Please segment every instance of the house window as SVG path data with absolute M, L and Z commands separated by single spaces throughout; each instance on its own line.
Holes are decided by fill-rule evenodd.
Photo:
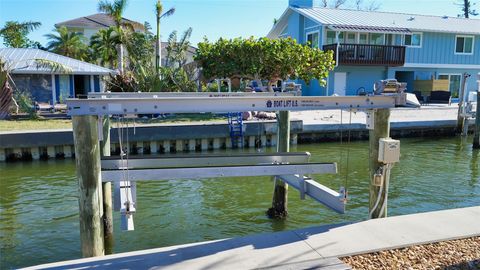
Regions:
M 319 46 L 319 32 L 310 32 L 312 33 L 307 33 L 307 41 L 310 47 L 314 48 L 318 48 Z
M 420 33 L 414 33 L 410 34 L 406 34 L 404 40 L 404 44 L 405 46 L 416 47 L 421 47 L 422 41 L 422 34 Z
M 326 44 L 333 44 L 337 43 L 336 40 L 336 33 L 333 31 L 327 31 L 326 38 Z
M 357 43 L 362 44 L 367 44 L 368 42 L 368 33 L 359 33 L 359 42 Z
M 460 74 L 439 74 L 438 77 L 439 80 L 448 80 L 449 82 L 449 89 L 447 89 L 451 92 L 451 96 L 454 98 L 460 97 L 459 96 L 460 87 L 461 83 L 461 79 L 462 75 Z
M 355 44 L 356 42 L 356 34 L 354 33 L 348 33 L 346 34 L 345 43 L 350 44 Z
M 456 42 L 455 53 L 460 54 L 473 54 L 474 38 L 473 36 L 456 36 Z
M 384 34 L 375 33 L 371 33 L 370 35 L 370 39 L 369 44 L 374 45 L 384 45 Z

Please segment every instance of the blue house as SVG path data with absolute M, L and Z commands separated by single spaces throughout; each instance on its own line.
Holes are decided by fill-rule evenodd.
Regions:
M 303 95 L 355 95 L 364 88 L 367 92 L 372 90 L 374 82 L 382 79 L 395 78 L 402 82 L 407 82 L 409 92 L 414 91 L 414 80 L 449 80 L 448 90 L 455 96 L 461 88 L 462 74 L 467 73 L 472 75 L 467 81 L 466 86 L 467 92 L 476 90 L 476 74 L 480 73 L 480 20 L 440 16 L 432 16 L 382 12 L 321 8 L 319 0 L 289 0 L 289 6 L 268 34 L 268 38 L 277 38 L 292 37 L 300 43 L 306 43 L 324 50 L 333 50 L 335 54 L 336 66 L 327 79 L 327 86 L 321 88 L 317 80 L 308 85 L 303 84 Z
M 0 60 L 6 63 L 8 69 L 10 69 L 11 76 L 16 88 L 22 91 L 28 91 L 31 95 L 33 100 L 41 104 L 49 104 L 52 106 L 59 103 L 63 103 L 66 98 L 81 95 L 85 95 L 90 92 L 104 92 L 104 86 L 103 77 L 115 73 L 115 71 L 99 66 L 78 60 L 53 53 L 37 49 L 13 48 L 0 48 Z M 36 62 L 36 59 L 51 61 L 61 64 L 69 70 L 69 74 L 65 74 L 54 72 L 47 68 L 39 67 Z

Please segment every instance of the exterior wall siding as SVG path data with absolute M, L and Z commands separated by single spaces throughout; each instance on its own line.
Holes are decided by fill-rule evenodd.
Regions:
M 429 64 L 451 64 L 474 65 L 480 65 L 480 36 L 475 36 L 474 40 L 474 51 L 473 55 L 461 55 L 455 54 L 456 34 L 446 33 L 439 33 L 423 32 L 422 48 L 417 48 L 407 47 L 406 52 L 406 63 Z
M 357 95 L 357 90 L 363 86 L 367 92 L 372 92 L 374 83 L 379 80 L 385 79 L 387 75 L 387 69 L 384 67 L 366 67 L 344 66 L 338 66 L 334 71 L 330 73 L 328 81 L 328 92 L 331 96 L 334 92 L 334 72 L 346 72 L 347 74 L 346 95 Z

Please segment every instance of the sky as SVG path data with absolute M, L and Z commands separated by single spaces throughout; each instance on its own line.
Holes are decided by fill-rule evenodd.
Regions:
M 176 11 L 174 15 L 161 20 L 161 34 L 164 41 L 173 30 L 183 32 L 190 27 L 194 29 L 190 40 L 194 46 L 206 36 L 211 41 L 216 40 L 220 37 L 228 38 L 253 36 L 258 37 L 265 36 L 272 27 L 274 18 L 279 18 L 288 5 L 288 0 L 163 0 L 164 10 L 175 7 Z M 97 13 L 98 0 L 0 0 L 0 26 L 4 25 L 6 21 L 38 21 L 42 23 L 41 27 L 30 34 L 29 38 L 44 45 L 48 42 L 44 35 L 52 31 L 56 23 Z M 388 11 L 417 14 L 457 16 L 460 12 L 460 7 L 454 4 L 457 0 L 376 0 L 380 5 L 380 11 Z M 154 4 L 157 0 L 130 0 L 124 15 L 126 18 L 140 22 L 148 21 L 154 28 L 155 22 Z M 5 47 L 0 39 L 0 47 Z M 344 7 L 354 7 L 350 4 Z M 480 9 L 480 2 L 476 9 Z M 349 0 L 352 4 L 355 0 Z

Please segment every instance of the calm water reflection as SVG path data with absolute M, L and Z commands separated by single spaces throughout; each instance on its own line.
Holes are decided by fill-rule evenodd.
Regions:
M 128 251 L 259 233 L 293 229 L 323 224 L 363 220 L 368 216 L 368 142 L 353 142 L 350 147 L 350 158 L 348 184 L 350 198 L 346 215 L 338 215 L 311 200 L 300 201 L 298 192 L 291 190 L 289 200 L 290 217 L 285 221 L 272 221 L 265 217 L 264 212 L 271 205 L 272 183 L 269 177 L 229 178 L 185 181 L 143 182 L 138 184 L 138 211 L 135 217 L 135 232 L 123 232 L 119 231 L 119 216 L 115 213 L 115 252 Z M 12 268 L 69 259 L 80 258 L 78 216 L 77 187 L 74 162 L 70 160 L 41 162 L 0 164 L 0 237 L 1 243 L 0 268 Z M 472 152 L 471 143 L 454 138 L 441 139 L 402 139 L 402 161 L 393 170 L 389 201 L 389 216 L 436 210 L 480 205 L 480 179 L 479 151 Z M 340 174 L 333 176 L 314 176 L 318 181 L 336 190 L 346 182 L 346 147 L 337 143 L 300 145 L 291 151 L 308 151 L 312 153 L 312 162 L 338 162 Z

